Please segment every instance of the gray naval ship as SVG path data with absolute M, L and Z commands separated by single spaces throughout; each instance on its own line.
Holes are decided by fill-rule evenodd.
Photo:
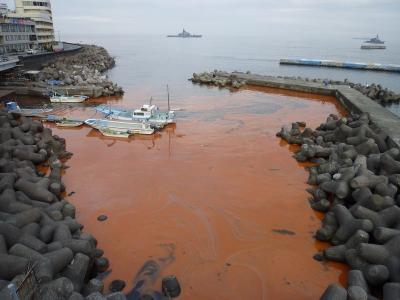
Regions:
M 182 29 L 184 30 L 180 33 L 176 35 L 169 35 L 166 37 L 173 38 L 202 38 L 202 35 L 199 35 L 191 34 L 184 29 Z

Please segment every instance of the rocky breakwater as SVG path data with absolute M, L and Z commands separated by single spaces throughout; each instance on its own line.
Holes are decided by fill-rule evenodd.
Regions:
M 348 86 L 355 89 L 376 102 L 383 104 L 396 103 L 400 102 L 400 94 L 394 92 L 377 84 L 364 85 L 364 84 L 350 82 L 350 81 L 346 79 L 343 81 L 334 80 L 330 79 L 319 79 L 321 78 L 314 79 L 299 77 L 295 77 L 279 76 L 276 78 L 290 79 L 301 80 L 299 81 L 319 83 L 327 86 L 330 85 L 343 85 Z
M 340 81 L 328 79 L 312 79 L 300 77 L 280 76 L 265 76 L 263 79 L 267 81 L 282 80 L 287 80 L 294 81 L 298 84 L 317 83 L 323 88 L 330 88 L 341 85 L 348 86 L 360 92 L 374 101 L 384 105 L 392 103 L 400 103 L 400 94 L 394 92 L 377 84 L 365 85 L 351 82 L 346 79 L 344 81 Z M 216 70 L 210 73 L 206 72 L 200 74 L 194 73 L 192 78 L 188 79 L 194 83 L 218 86 L 221 87 L 227 87 L 237 89 L 245 85 L 246 83 L 251 84 L 247 82 L 246 78 L 252 78 L 251 72 L 242 73 L 238 72 L 230 73 Z
M 223 76 L 221 76 L 221 72 L 220 72 L 216 70 L 215 71 L 210 73 L 206 72 L 200 73 L 199 74 L 195 73 L 193 75 L 189 80 L 193 82 L 194 83 L 202 84 L 211 85 L 217 86 L 222 88 L 226 87 L 230 87 L 235 89 L 239 89 L 240 88 L 246 84 L 246 82 L 247 81 L 238 79 L 235 75 L 224 72 L 222 72 Z
M 93 236 L 83 231 L 83 226 L 75 218 L 76 208 L 64 198 L 65 187 L 60 176 L 64 167 L 63 162 L 72 155 L 66 151 L 64 139 L 53 135 L 50 129 L 46 128 L 38 121 L 0 111 L 0 300 L 13 299 L 10 290 L 14 287 L 19 288 L 19 294 L 33 296 L 29 299 L 51 300 L 106 299 L 127 299 L 121 292 L 103 296 L 103 283 L 95 277 L 108 270 L 109 262 L 103 255 L 103 251 L 97 248 L 97 241 Z M 49 175 L 39 172 L 37 167 L 48 165 L 50 170 Z
M 345 288 L 335 284 L 328 287 L 320 299 L 327 300 L 362 300 L 382 299 L 387 300 L 400 299 L 400 150 L 392 147 L 386 134 L 374 125 L 367 114 L 358 115 L 352 114 L 347 117 L 340 118 L 335 115 L 330 115 L 326 122 L 314 130 L 310 128 L 304 128 L 305 122 L 294 123 L 289 127 L 283 127 L 277 136 L 292 144 L 301 146 L 299 150 L 294 156 L 299 162 L 312 162 L 308 182 L 313 187 L 308 190 L 310 194 L 309 202 L 313 209 L 325 214 L 321 227 L 315 234 L 316 239 L 332 244 L 322 253 L 316 254 L 314 258 L 318 260 L 328 260 L 347 264 L 351 270 L 348 275 L 348 284 Z
M 115 59 L 109 55 L 106 49 L 102 47 L 91 45 L 82 45 L 82 50 L 74 54 L 67 56 L 61 56 L 44 64 L 40 73 L 37 79 L 39 83 L 48 84 L 49 81 L 60 81 L 60 90 L 68 88 L 77 88 L 90 90 L 91 87 L 101 87 L 101 96 L 120 95 L 124 93 L 122 88 L 108 79 L 107 75 L 103 73 L 115 66 Z

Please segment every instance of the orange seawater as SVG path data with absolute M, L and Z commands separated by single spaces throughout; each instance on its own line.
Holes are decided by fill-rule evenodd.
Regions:
M 297 121 L 306 121 L 308 126 L 315 128 L 331 113 L 344 114 L 334 98 L 262 88 L 251 88 L 235 93 L 219 90 L 175 101 L 174 105 L 182 108 L 183 112 L 177 112 L 177 124 L 166 128 L 153 137 L 133 137 L 128 140 L 101 137 L 100 133 L 87 127 L 75 130 L 54 128 L 52 132 L 67 139 L 67 149 L 74 153 L 63 178 L 69 190 L 77 193 L 67 199 L 77 206 L 77 217 L 85 226 L 85 230 L 95 236 L 111 263 L 112 272 L 106 279 L 106 284 L 115 279 L 123 279 L 127 282 L 126 293 L 132 288 L 136 274 L 147 261 L 154 260 L 160 265 L 159 272 L 147 288 L 159 291 L 162 276 L 175 274 L 182 285 L 182 299 L 298 299 L 318 299 L 328 284 L 345 280 L 346 267 L 337 264 L 317 262 L 311 258 L 319 250 L 327 246 L 314 240 L 313 234 L 319 228 L 321 215 L 314 212 L 309 206 L 306 180 L 308 175 L 303 165 L 291 158 L 295 147 L 290 147 L 275 136 L 282 125 Z M 92 116 L 94 111 L 86 107 L 67 111 L 78 116 Z M 98 222 L 97 217 L 102 214 L 109 216 L 106 222 Z M 293 234 L 282 234 L 279 230 L 286 230 Z M 96 102 L 108 102 L 104 99 Z

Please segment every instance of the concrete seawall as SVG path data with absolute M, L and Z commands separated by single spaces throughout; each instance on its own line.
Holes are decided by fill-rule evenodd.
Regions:
M 36 96 L 41 97 L 48 94 L 51 90 L 52 91 L 63 94 L 74 95 L 84 95 L 92 98 L 96 98 L 102 96 L 103 88 L 99 86 L 92 85 L 76 86 L 71 86 L 53 87 L 50 89 L 47 87 L 36 85 L 30 84 L 21 85 L 15 86 L 17 85 L 7 86 L 0 86 L 0 91 L 8 90 L 12 89 L 16 95 L 25 95 Z
M 41 66 L 45 63 L 56 58 L 61 57 L 72 55 L 82 50 L 82 46 L 78 45 L 64 42 L 64 47 L 66 48 L 62 51 L 58 52 L 52 52 L 40 53 L 35 55 L 21 56 L 20 59 L 23 64 L 25 69 L 36 70 L 40 70 Z
M 235 72 L 230 74 L 225 72 L 216 72 L 216 75 L 220 77 L 227 77 L 232 76 L 237 79 L 245 81 L 249 85 L 260 86 L 285 89 L 289 90 L 335 96 L 340 102 L 349 112 L 360 113 L 368 113 L 375 124 L 389 136 L 389 141 L 392 146 L 400 148 L 400 118 L 385 108 L 370 99 L 351 87 L 342 85 L 325 85 L 320 83 L 308 82 L 298 79 L 289 79 Z

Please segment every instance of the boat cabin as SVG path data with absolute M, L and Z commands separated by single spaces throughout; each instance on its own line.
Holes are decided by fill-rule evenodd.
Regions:
M 141 107 L 141 108 L 134 111 L 133 115 L 134 117 L 145 118 L 150 118 L 158 109 L 158 107 L 154 105 L 150 105 L 146 104 Z

